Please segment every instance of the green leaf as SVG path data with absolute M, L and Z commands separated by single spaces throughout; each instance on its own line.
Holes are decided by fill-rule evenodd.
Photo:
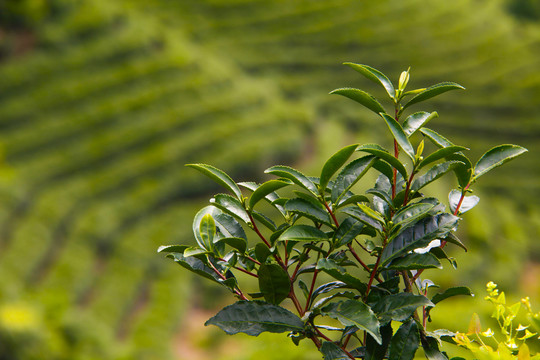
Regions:
M 323 359 L 326 360 L 348 360 L 350 359 L 347 355 L 339 346 L 332 342 L 328 341 L 324 341 L 322 345 L 319 350 L 323 355 Z
M 411 293 L 401 293 L 397 294 L 390 294 L 380 299 L 372 308 L 372 309 L 377 315 L 381 323 L 385 324 L 393 320 L 396 321 L 404 321 L 408 319 L 418 307 L 425 306 L 435 306 L 432 302 L 424 296 L 420 295 L 415 295 Z
M 288 200 L 285 204 L 284 209 L 293 213 L 297 213 L 310 219 L 316 222 L 325 223 L 323 224 L 331 225 L 332 223 L 329 215 L 325 208 L 319 203 L 315 203 L 301 198 L 295 198 Z
M 448 139 L 434 131 L 428 128 L 423 128 L 419 131 L 426 136 L 436 145 L 441 148 L 446 147 L 453 146 L 454 144 L 448 140 Z
M 436 112 L 429 113 L 425 112 L 417 112 L 408 116 L 404 122 L 402 127 L 405 134 L 409 137 L 411 136 L 418 130 L 431 120 L 438 117 L 438 113 Z
M 360 208 L 359 206 L 355 207 L 348 207 L 341 210 L 342 212 L 351 216 L 359 220 L 365 224 L 375 229 L 380 232 L 383 232 L 383 228 L 384 220 L 381 223 L 380 216 L 373 216 L 373 213 L 377 213 L 373 210 L 371 208 L 369 214 L 365 212 L 367 207 Z
M 366 196 L 362 195 L 351 194 L 347 193 L 346 196 L 342 197 L 340 202 L 339 203 L 336 208 L 341 207 L 343 207 L 348 205 L 355 204 L 362 202 L 369 202 L 370 200 Z
M 185 249 L 183 254 L 184 258 L 187 258 L 192 256 L 203 255 L 211 253 L 211 252 L 208 251 L 200 248 L 201 247 L 189 247 Z
M 404 229 L 391 241 L 387 245 L 384 249 L 381 256 L 382 265 L 388 264 L 390 260 L 416 249 L 428 246 L 431 241 L 437 239 L 443 239 L 456 228 L 459 218 L 446 213 L 430 216 L 421 219 L 414 225 Z
M 280 266 L 276 264 L 261 264 L 258 271 L 258 279 L 260 291 L 267 302 L 276 305 L 278 305 L 287 297 L 290 292 L 291 286 L 289 277 L 286 271 Z
M 227 306 L 206 322 L 204 326 L 213 325 L 217 326 L 230 335 L 242 332 L 252 336 L 257 336 L 263 332 L 279 333 L 292 331 L 303 332 L 304 324 L 300 318 L 284 308 L 271 304 L 260 301 L 240 301 L 232 305 Z
M 321 172 L 319 185 L 320 189 L 320 194 L 323 195 L 327 186 L 331 178 L 347 161 L 350 157 L 355 151 L 359 144 L 354 144 L 346 147 L 340 150 L 336 153 L 325 163 Z
M 465 188 L 469 184 L 472 177 L 472 164 L 470 160 L 464 154 L 460 153 L 455 153 L 446 157 L 446 160 L 451 161 L 457 161 L 461 163 L 454 168 L 454 172 L 458 181 L 458 183 L 461 188 Z
M 219 169 L 210 165 L 204 164 L 186 164 L 185 166 L 193 168 L 201 172 L 209 177 L 219 184 L 221 185 L 234 194 L 238 199 L 242 199 L 242 193 L 237 185 L 226 173 Z
M 262 263 L 264 263 L 268 257 L 272 255 L 272 254 L 268 246 L 262 243 L 257 243 L 255 246 L 255 255 L 258 261 Z
M 414 253 L 408 254 L 403 257 L 395 259 L 388 265 L 387 269 L 398 270 L 414 270 L 436 268 L 442 269 L 442 265 L 436 256 L 428 252 L 423 254 Z
M 221 242 L 226 244 L 237 250 L 241 253 L 244 254 L 246 251 L 247 247 L 247 243 L 246 239 L 237 237 L 227 237 L 223 238 L 219 238 L 214 240 L 214 242 Z
M 299 171 L 287 166 L 276 165 L 265 170 L 265 173 L 267 173 L 282 177 L 290 180 L 307 190 L 317 197 L 318 193 L 318 190 L 316 185 L 307 177 Z
M 418 326 L 414 320 L 410 319 L 410 320 L 402 324 L 392 338 L 390 344 L 388 360 L 412 360 L 420 344 L 420 336 Z
M 452 145 L 447 147 L 441 148 L 437 150 L 422 160 L 418 165 L 418 169 L 420 169 L 429 164 L 444 158 L 454 153 L 464 150 L 469 150 L 465 147 Z
M 428 215 L 435 205 L 428 203 L 414 203 L 408 205 L 400 210 L 393 216 L 392 220 L 395 226 L 401 225 L 403 228 L 407 227 L 410 223 L 418 220 Z
M 376 144 L 368 144 L 357 147 L 357 151 L 361 151 L 369 153 L 376 156 L 385 161 L 396 169 L 402 175 L 404 179 L 408 178 L 407 172 L 405 166 L 396 158 L 386 150 L 380 146 Z
M 437 339 L 432 337 L 428 337 L 424 340 L 422 340 L 422 344 L 426 358 L 429 360 L 448 360 L 448 357 L 439 350 L 438 345 Z
M 376 160 L 375 156 L 366 156 L 361 158 L 354 160 L 345 166 L 335 179 L 334 184 L 332 188 L 331 195 L 332 202 L 335 204 L 339 204 L 340 200 L 345 196 L 352 186 L 358 182 L 366 173 Z
M 392 337 L 393 331 L 392 327 L 390 323 L 389 323 L 380 327 L 380 331 L 382 338 L 382 345 L 379 345 L 372 336 L 367 336 L 365 350 L 365 360 L 382 360 L 387 358 L 387 350 L 389 346 Z
M 226 282 L 201 260 L 195 257 L 184 257 L 184 255 L 179 253 L 174 253 L 167 256 L 170 257 L 177 263 L 181 266 L 190 271 L 198 275 L 222 285 L 233 291 L 234 287 L 234 283 Z
M 186 249 L 190 246 L 187 245 L 163 245 L 159 247 L 157 251 L 159 253 L 163 252 L 168 253 L 181 253 L 181 255 L 184 251 Z
M 463 163 L 459 162 L 453 161 L 448 161 L 440 164 L 437 164 L 432 167 L 423 175 L 414 180 L 411 186 L 411 191 L 417 191 L 421 189 L 427 185 L 435 181 L 444 175 L 448 172 L 455 169 Z
M 395 90 L 393 85 L 391 82 L 383 73 L 376 69 L 366 65 L 351 63 L 347 62 L 343 64 L 346 65 L 365 76 L 367 78 L 383 86 L 390 97 L 390 98 L 395 99 Z
M 218 208 L 211 206 L 207 206 L 202 209 L 195 215 L 194 220 L 192 226 L 193 231 L 197 244 L 202 248 L 211 252 L 213 248 L 213 242 L 209 242 L 208 238 L 203 239 L 200 229 L 201 229 L 201 224 L 204 218 L 208 215 L 212 217 L 216 216 L 222 212 Z M 213 236 L 211 239 L 213 240 Z
M 358 328 L 367 332 L 380 344 L 383 342 L 379 330 L 379 321 L 369 306 L 360 301 L 351 299 L 350 300 L 342 301 L 336 303 L 332 303 L 327 305 L 321 309 L 321 314 L 336 319 L 346 326 L 355 326 Z
M 253 218 L 266 227 L 274 233 L 277 229 L 275 224 L 272 220 L 262 213 L 252 210 L 252 214 Z
M 337 248 L 348 244 L 354 240 L 356 236 L 364 233 L 365 227 L 363 223 L 352 218 L 348 217 L 341 223 L 339 227 L 336 231 L 334 235 L 335 243 Z
M 429 87 L 415 96 L 407 103 L 403 106 L 403 110 L 410 106 L 417 103 L 421 102 L 436 96 L 448 91 L 458 89 L 465 89 L 464 87 L 456 83 L 450 82 L 444 82 Z
M 249 199 L 248 204 L 249 209 L 253 209 L 256 204 L 262 199 L 274 191 L 286 186 L 287 186 L 293 183 L 287 180 L 277 179 L 275 180 L 271 180 L 266 182 L 262 184 L 258 187 L 256 189 L 251 195 Z
M 472 209 L 479 203 L 480 199 L 478 196 L 473 195 L 471 196 L 465 196 L 462 201 L 461 205 L 459 209 L 459 214 L 462 214 Z M 453 213 L 455 212 L 460 200 L 462 195 L 462 191 L 454 189 L 449 193 L 449 202 L 450 208 Z
M 353 88 L 341 88 L 333 90 L 329 94 L 338 94 L 346 97 L 359 103 L 377 114 L 385 111 L 381 104 L 371 95 L 359 89 Z
M 278 239 L 280 241 L 308 241 L 312 242 L 321 241 L 328 241 L 329 239 L 327 235 L 323 232 L 315 227 L 307 225 L 293 225 L 283 232 Z
M 450 233 L 445 239 L 445 241 L 456 245 L 467 251 L 467 249 L 466 247 L 460 239 L 452 233 Z
M 336 264 L 333 260 L 329 259 L 321 258 L 317 263 L 317 269 L 323 271 L 337 280 L 341 281 L 351 287 L 358 290 L 361 293 L 365 293 L 367 289 L 367 285 L 359 280 L 358 278 L 354 277 L 346 272 L 346 269 Z
M 241 202 L 235 198 L 229 195 L 225 194 L 216 194 L 214 198 L 210 200 L 211 204 L 226 213 L 247 224 L 251 223 L 251 221 L 248 214 L 244 208 Z
M 409 157 L 414 161 L 415 157 L 415 152 L 408 138 L 400 124 L 392 117 L 385 113 L 380 113 L 386 123 L 394 138 L 398 144 Z
M 528 150 L 520 146 L 514 145 L 500 145 L 493 148 L 488 151 L 479 159 L 474 168 L 474 180 L 491 170 L 509 161 L 526 152 Z
M 227 214 L 223 213 L 218 213 L 213 216 L 214 220 L 219 231 L 224 237 L 232 237 L 241 238 L 247 240 L 247 237 L 244 230 L 238 221 L 233 217 Z
M 316 299 L 318 296 L 336 289 L 347 287 L 347 286 L 348 285 L 343 282 L 339 281 L 332 281 L 334 282 L 327 283 L 320 286 L 315 289 L 312 294 L 312 301 Z
M 275 208 L 285 217 L 285 212 L 282 206 L 281 201 L 286 201 L 286 199 L 279 197 L 279 195 L 275 192 L 270 192 L 263 198 Z M 254 192 L 256 189 L 262 185 L 255 183 L 257 182 L 241 182 L 237 184 L 241 186 L 242 186 Z M 278 179 L 276 180 L 283 181 L 289 181 L 286 179 Z
M 213 248 L 213 241 L 216 234 L 216 226 L 213 218 L 209 213 L 203 216 L 199 225 L 199 231 L 202 241 L 204 245 L 203 248 L 211 251 Z
M 453 287 L 446 290 L 442 293 L 439 293 L 433 296 L 431 300 L 433 304 L 436 304 L 450 297 L 457 296 L 457 295 L 474 296 L 470 289 L 466 287 L 462 286 L 458 287 Z

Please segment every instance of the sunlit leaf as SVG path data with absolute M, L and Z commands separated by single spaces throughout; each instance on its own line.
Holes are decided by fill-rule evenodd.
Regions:
M 282 177 L 288 179 L 292 181 L 298 185 L 309 191 L 316 196 L 318 192 L 317 186 L 307 177 L 299 171 L 288 166 L 276 165 L 278 166 L 273 166 L 265 170 L 265 173 L 267 173 Z
M 350 157 L 355 151 L 359 144 L 354 144 L 346 147 L 340 150 L 327 160 L 323 167 L 320 177 L 320 183 L 319 185 L 321 194 L 323 194 L 331 178 L 347 161 Z
M 339 88 L 341 89 L 336 89 L 330 92 L 330 94 L 338 94 L 346 97 L 359 103 L 377 114 L 385 111 L 381 104 L 371 95 L 364 91 L 359 89 L 353 88 Z
M 329 239 L 327 235 L 322 231 L 313 226 L 305 225 L 293 225 L 283 232 L 278 239 L 280 241 L 309 241 L 313 242 L 318 241 L 328 241 Z
M 424 90 L 409 100 L 403 107 L 404 109 L 412 105 L 426 100 L 451 90 L 461 89 L 465 89 L 464 87 L 456 83 L 450 82 L 444 82 L 429 87 Z
M 415 156 L 415 152 L 408 138 L 400 124 L 392 117 L 385 113 L 379 114 L 382 116 L 386 123 L 394 138 L 406 154 L 414 161 Z
M 236 196 L 237 199 L 241 199 L 242 195 L 240 190 L 236 183 L 226 173 L 219 169 L 210 165 L 204 164 L 186 164 L 185 166 L 191 167 L 201 172 L 209 177 L 219 184 L 227 189 Z
M 380 146 L 376 144 L 366 144 L 358 147 L 356 151 L 361 151 L 369 153 L 378 157 L 385 161 L 397 170 L 404 178 L 408 178 L 407 172 L 405 166 L 396 158 L 385 149 Z
M 351 63 L 347 62 L 343 64 L 350 67 L 363 75 L 367 78 L 383 86 L 390 97 L 390 98 L 395 99 L 395 90 L 393 85 L 391 82 L 383 73 L 376 69 L 367 65 Z
M 277 179 L 275 180 L 271 180 L 264 183 L 257 187 L 250 197 L 248 203 L 249 209 L 253 209 L 255 205 L 262 199 L 266 197 L 269 194 L 281 188 L 293 183 L 288 180 Z
M 412 136 L 415 132 L 421 128 L 431 120 L 439 116 L 437 112 L 428 113 L 426 112 L 418 112 L 410 115 L 406 118 L 402 126 L 404 132 L 408 137 Z
M 514 145 L 500 145 L 493 148 L 488 151 L 479 159 L 474 168 L 474 180 L 491 170 L 509 161 L 526 152 L 528 150 L 520 146 Z

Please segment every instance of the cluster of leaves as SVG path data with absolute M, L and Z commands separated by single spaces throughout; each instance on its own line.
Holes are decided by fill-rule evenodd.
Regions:
M 226 287 L 241 300 L 226 307 L 205 323 L 216 325 L 229 334 L 241 332 L 256 336 L 263 332 L 287 332 L 294 343 L 310 338 L 326 359 L 412 359 L 420 345 L 429 359 L 448 358 L 439 350 L 440 340 L 455 335 L 447 330 L 429 331 L 425 328 L 432 308 L 439 302 L 456 295 L 470 295 L 470 290 L 464 287 L 451 288 L 428 297 L 434 284 L 430 280 L 419 278 L 425 269 L 442 268 L 441 259 L 456 265 L 443 249 L 448 242 L 465 248 L 454 234 L 462 214 L 478 204 L 478 197 L 469 195 L 473 183 L 485 173 L 525 152 L 523 148 L 513 145 L 500 145 L 486 152 L 474 165 L 464 153 L 465 147 L 457 145 L 424 125 L 438 116 L 436 112 L 414 112 L 402 120 L 403 113 L 414 105 L 448 91 L 464 87 L 447 81 L 424 89 L 405 91 L 409 78 L 409 70 L 401 74 L 397 88 L 380 71 L 365 65 L 346 63 L 350 67 L 385 88 L 393 107 L 391 116 L 376 98 L 360 89 L 342 88 L 331 92 L 351 99 L 373 111 L 386 123 L 394 143 L 392 152 L 377 144 L 352 144 L 338 151 L 325 163 L 319 177 L 310 177 L 288 166 L 272 166 L 264 172 L 278 177 L 260 184 L 247 182 L 237 183 L 221 170 L 206 164 L 189 164 L 228 190 L 228 194 L 218 194 L 194 217 L 193 230 L 198 246 L 177 245 L 163 246 L 159 249 L 184 268 Z M 449 194 L 449 212 L 441 199 L 423 196 L 423 188 L 448 173 L 456 174 L 458 187 Z M 246 294 L 237 279 L 240 273 L 258 279 L 258 290 Z M 374 184 L 355 193 L 365 175 L 372 171 L 379 174 Z M 422 136 L 433 144 L 431 153 L 424 155 L 424 138 L 414 148 L 411 141 Z M 289 309 L 280 306 L 286 299 L 290 300 Z M 247 228 L 256 239 L 248 241 Z M 246 197 L 241 188 L 250 193 Z
M 469 350 L 480 360 L 540 360 L 540 354 L 532 355 L 526 342 L 529 339 L 537 337 L 539 333 L 530 331 L 533 328 L 540 329 L 540 313 L 534 313 L 531 307 L 530 301 L 528 297 L 521 299 L 522 300 L 511 305 L 507 305 L 504 292 L 499 293 L 496 283 L 490 282 L 486 285 L 488 295 L 484 298 L 494 305 L 494 311 L 492 315 L 500 329 L 499 340 L 491 327 L 483 332 L 479 316 L 475 313 L 472 317 L 467 334 L 457 332 L 454 341 L 459 345 Z M 524 307 L 525 315 L 529 323 L 525 326 L 520 323 L 516 325 L 516 321 L 519 313 Z M 490 342 L 495 345 L 495 349 L 485 343 Z

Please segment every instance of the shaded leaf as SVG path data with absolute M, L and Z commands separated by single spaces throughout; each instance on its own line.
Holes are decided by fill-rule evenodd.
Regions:
M 274 233 L 277 229 L 275 224 L 272 220 L 262 213 L 253 210 L 252 214 L 253 218 L 270 230 Z
M 336 319 L 346 326 L 355 326 L 359 329 L 367 331 L 380 345 L 383 342 L 379 330 L 379 321 L 369 306 L 360 301 L 351 299 L 349 300 L 329 304 L 321 309 L 322 314 Z
M 332 94 L 338 94 L 346 97 L 359 103 L 377 114 L 385 111 L 381 104 L 371 95 L 366 92 L 359 89 L 353 88 L 340 88 L 334 90 L 329 93 Z
M 452 145 L 437 150 L 422 160 L 418 165 L 418 169 L 420 169 L 429 164 L 444 158 L 454 153 L 464 150 L 469 150 L 465 147 L 453 145 Z
M 421 131 L 420 132 L 429 138 L 433 143 L 439 147 L 446 147 L 453 146 L 454 144 L 448 140 L 448 139 L 434 131 L 428 128 L 423 128 L 419 130 Z
M 365 360 L 382 360 L 387 357 L 387 351 L 392 337 L 393 331 L 390 323 L 389 323 L 380 327 L 380 331 L 382 338 L 382 344 L 378 344 L 374 338 L 369 335 L 366 340 L 365 353 Z
M 193 168 L 201 172 L 209 177 L 219 184 L 227 189 L 237 197 L 235 198 L 241 199 L 242 195 L 240 190 L 236 183 L 226 173 L 219 169 L 210 165 L 204 164 L 186 164 L 185 166 Z
M 325 190 L 331 178 L 347 161 L 350 157 L 355 151 L 359 144 L 354 144 L 346 147 L 340 150 L 327 160 L 322 169 L 320 179 L 320 183 L 319 185 L 321 194 L 324 195 Z
M 414 320 L 410 319 L 410 320 L 402 324 L 392 338 L 389 349 L 389 360 L 412 360 L 420 344 L 420 336 L 418 326 Z
M 436 268 L 442 269 L 442 265 L 436 256 L 428 252 L 423 254 L 414 253 L 408 254 L 403 257 L 395 259 L 387 266 L 388 269 L 399 270 L 414 270 Z
M 313 291 L 312 296 L 312 300 L 313 300 L 318 297 L 318 296 L 336 289 L 345 287 L 348 285 L 343 282 L 339 281 L 334 281 L 322 285 L 318 287 Z
M 420 190 L 422 188 L 438 179 L 450 171 L 463 164 L 455 161 L 447 161 L 441 164 L 437 164 L 432 167 L 423 175 L 414 180 L 411 186 L 411 190 L 416 191 Z
M 367 214 L 364 210 L 358 206 L 356 207 L 350 207 L 342 209 L 341 211 L 359 220 L 365 224 L 370 226 L 380 232 L 383 232 L 383 224 L 380 220 L 373 217 Z M 370 211 L 375 212 L 374 209 Z
M 462 214 L 472 209 L 479 203 L 480 199 L 478 196 L 473 195 L 471 196 L 465 196 L 462 201 L 459 209 L 459 213 Z M 449 203 L 451 211 L 454 213 L 456 210 L 462 195 L 462 191 L 454 189 L 449 193 Z
M 520 146 L 514 145 L 500 145 L 493 148 L 488 151 L 479 159 L 474 168 L 474 180 L 491 170 L 509 161 L 526 152 L 528 150 Z
M 290 167 L 286 166 L 276 165 L 278 166 L 273 166 L 265 170 L 265 173 L 267 173 L 282 177 L 288 179 L 292 181 L 298 185 L 309 191 L 317 197 L 318 191 L 317 186 L 307 177 L 299 171 Z
M 432 302 L 424 296 L 420 295 L 415 295 L 411 293 L 400 293 L 398 294 L 394 294 L 388 295 L 380 299 L 372 308 L 372 309 L 377 315 L 381 323 L 387 323 L 393 320 L 398 321 L 404 321 L 408 319 L 418 307 L 425 306 L 435 306 Z
M 465 89 L 464 87 L 456 83 L 450 82 L 444 82 L 429 87 L 412 98 L 403 106 L 403 110 L 404 109 L 412 105 L 426 100 L 441 94 L 448 91 L 458 89 Z
M 408 138 L 400 124 L 392 117 L 385 113 L 379 114 L 382 116 L 386 123 L 394 138 L 406 154 L 414 161 L 415 156 L 415 152 Z
M 257 243 L 254 248 L 255 254 L 256 257 L 259 262 L 264 263 L 268 257 L 272 255 L 272 254 L 268 246 L 262 243 Z
M 213 241 L 217 242 L 224 243 L 232 247 L 237 250 L 242 254 L 246 252 L 247 247 L 247 243 L 246 239 L 237 237 L 227 237 L 223 238 L 219 238 Z
M 258 279 L 260 291 L 263 295 L 266 301 L 275 305 L 279 305 L 289 294 L 291 286 L 289 277 L 286 271 L 280 266 L 276 264 L 261 264 L 258 271 Z
M 233 217 L 227 214 L 223 213 L 220 213 L 213 215 L 216 225 L 221 235 L 225 237 L 232 237 L 241 238 L 247 240 L 247 237 L 244 230 L 238 221 Z
M 433 296 L 431 300 L 434 304 L 436 304 L 450 297 L 457 296 L 457 295 L 474 296 L 469 288 L 462 286 L 458 287 L 453 287 L 446 290 L 442 293 L 439 293 Z
M 461 188 L 465 188 L 470 182 L 472 177 L 472 164 L 470 160 L 464 154 L 460 153 L 455 153 L 446 157 L 446 160 L 451 161 L 457 161 L 461 163 L 454 168 L 454 172 L 458 181 L 458 183 Z
M 391 82 L 383 73 L 376 69 L 367 65 L 351 63 L 349 62 L 343 63 L 363 75 L 374 82 L 379 84 L 383 86 L 390 97 L 390 98 L 395 99 L 395 90 L 393 85 Z
M 332 342 L 328 341 L 324 341 L 322 345 L 319 350 L 323 355 L 323 359 L 326 360 L 348 360 L 350 359 L 344 351 L 336 344 Z
M 229 335 L 235 334 L 241 332 L 253 336 L 257 336 L 263 332 L 279 333 L 293 331 L 299 332 L 303 331 L 304 324 L 300 318 L 284 308 L 271 304 L 260 301 L 240 301 L 232 305 L 227 306 L 206 322 L 204 326 L 215 325 L 219 327 Z
M 402 127 L 405 134 L 409 137 L 428 122 L 434 118 L 438 117 L 438 113 L 436 112 L 429 113 L 425 112 L 417 112 L 408 116 L 405 120 Z
M 212 205 L 218 208 L 224 212 L 246 223 L 250 223 L 251 222 L 248 214 L 244 208 L 241 202 L 235 198 L 229 195 L 225 194 L 216 194 L 211 201 Z
M 323 271 L 337 280 L 341 281 L 364 294 L 367 289 L 367 285 L 358 279 L 359 278 L 354 277 L 346 272 L 345 268 L 342 267 L 336 264 L 333 260 L 322 258 L 317 263 L 316 269 Z
M 283 232 L 278 239 L 280 241 L 285 241 L 289 240 L 296 241 L 329 241 L 328 235 L 315 227 L 307 225 L 293 225 Z
M 429 360 L 448 360 L 448 357 L 439 350 L 438 345 L 437 339 L 432 337 L 427 337 L 426 339 L 422 339 L 422 344 L 426 358 Z
M 292 212 L 297 213 L 310 219 L 316 222 L 324 223 L 330 226 L 332 223 L 329 215 L 325 208 L 319 203 L 313 202 L 300 198 L 295 198 L 287 201 L 284 206 L 284 210 Z
M 348 244 L 355 239 L 355 237 L 363 233 L 364 233 L 365 227 L 363 223 L 352 218 L 348 217 L 341 223 L 339 227 L 336 231 L 334 235 L 335 242 L 336 248 L 343 246 Z
M 359 179 L 361 179 L 373 164 L 376 158 L 373 156 L 366 156 L 361 158 L 354 160 L 345 166 L 341 172 L 337 176 L 331 191 L 331 198 L 333 203 L 337 204 L 345 196 L 352 186 L 357 183 Z

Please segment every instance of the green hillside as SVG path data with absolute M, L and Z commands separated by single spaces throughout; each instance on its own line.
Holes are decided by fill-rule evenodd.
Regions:
M 32 17 L 0 17 L 0 136 L 4 164 L 0 176 L 0 307 L 18 303 L 39 314 L 26 335 L 13 337 L 14 347 L 28 335 L 39 346 L 21 351 L 20 359 L 35 359 L 45 352 L 58 359 L 165 359 L 172 356 L 174 339 L 186 312 L 201 305 L 189 293 L 191 277 L 154 253 L 160 244 L 191 241 L 191 218 L 214 187 L 182 164 L 190 162 L 210 162 L 242 179 L 255 176 L 272 163 L 296 164 L 307 171 L 348 141 L 362 141 L 378 136 L 383 123 L 351 102 L 326 94 L 339 86 L 370 87 L 369 83 L 340 64 L 345 61 L 369 64 L 395 76 L 411 65 L 411 86 L 421 87 L 449 79 L 467 87 L 468 91 L 444 96 L 430 105 L 442 115 L 438 126 L 451 133 L 456 143 L 471 144 L 478 155 L 498 143 L 517 143 L 530 149 L 530 154 L 485 179 L 482 190 L 487 193 L 511 195 L 518 203 L 501 200 L 489 202 L 468 219 L 484 226 L 469 226 L 474 264 L 461 270 L 464 276 L 481 262 L 499 261 L 510 273 L 493 270 L 477 280 L 498 274 L 508 283 L 527 266 L 538 267 L 540 247 L 527 239 L 539 234 L 540 224 L 533 215 L 526 226 L 517 225 L 509 210 L 520 207 L 536 215 L 539 208 L 524 206 L 524 201 L 540 197 L 540 169 L 538 161 L 540 123 L 536 114 L 540 100 L 540 25 L 511 15 L 502 1 L 393 1 L 363 2 L 348 0 L 316 1 L 194 0 L 145 2 L 141 1 L 55 1 Z M 508 255 L 508 249 L 528 256 L 525 262 Z

